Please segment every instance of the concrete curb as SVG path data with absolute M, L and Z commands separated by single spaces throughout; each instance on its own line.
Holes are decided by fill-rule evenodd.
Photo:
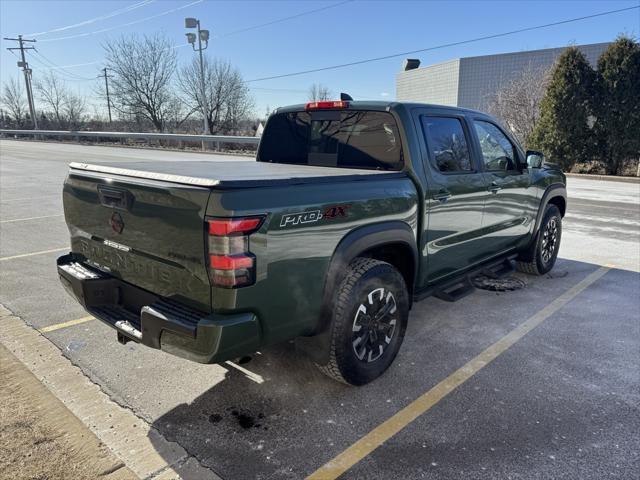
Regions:
M 130 411 L 112 401 L 97 385 L 93 383 L 75 366 L 44 336 L 0 304 L 0 342 L 32 372 L 38 379 L 132 471 L 141 479 L 177 479 L 185 477 L 191 479 L 221 480 L 216 474 L 203 466 L 177 443 L 166 440 L 161 433 Z
M 580 178 L 592 180 L 609 181 L 621 182 L 628 183 L 640 183 L 640 177 L 631 177 L 615 176 L 603 175 L 585 174 L 569 173 L 565 173 L 566 176 L 572 178 Z
M 95 478 L 114 480 L 135 480 L 139 478 L 118 458 L 58 399 L 29 370 L 23 363 L 0 343 L 0 377 L 3 381 L 0 393 L 9 416 L 0 414 L 0 428 L 5 427 L 11 432 L 7 437 L 0 432 L 0 436 L 4 441 L 8 457 L 13 457 L 13 462 L 7 465 L 7 458 L 0 458 L 0 465 L 10 470 L 3 470 L 0 477 L 5 478 L 59 478 L 63 473 L 68 476 L 74 474 L 78 478 L 93 474 Z M 17 444 L 10 445 L 14 431 L 18 430 Z M 28 424 L 31 438 L 27 439 L 24 431 L 20 432 Z M 39 444 L 52 442 L 47 449 L 39 450 Z M 23 461 L 16 459 L 16 452 L 22 453 Z M 23 412 L 17 409 L 17 405 L 28 406 Z M 21 445 L 26 450 L 18 450 L 17 445 Z M 68 469 L 64 472 L 60 471 L 60 467 Z M 45 436 L 39 436 L 46 431 Z

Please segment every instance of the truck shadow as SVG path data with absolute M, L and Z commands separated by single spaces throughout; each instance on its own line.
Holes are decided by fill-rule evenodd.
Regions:
M 394 364 L 382 378 L 364 387 L 354 388 L 332 381 L 319 372 L 311 362 L 298 352 L 292 342 L 266 348 L 254 356 L 250 362 L 240 365 L 221 364 L 226 370 L 225 378 L 189 404 L 178 405 L 153 422 L 153 426 L 167 439 L 178 442 L 191 455 L 223 478 L 301 478 L 309 474 L 500 338 L 601 266 L 560 259 L 552 274 L 541 277 L 517 276 L 526 280 L 527 287 L 513 292 L 498 293 L 481 290 L 452 304 L 431 297 L 414 306 L 403 346 Z M 614 302 L 620 297 L 633 298 L 632 291 L 640 286 L 640 275 L 635 272 L 612 270 L 598 282 L 598 289 Z M 408 443 L 402 455 L 422 455 L 424 450 Z M 477 445 L 477 440 L 468 438 L 469 446 Z M 510 433 L 509 442 L 520 441 Z M 373 477 L 385 475 L 378 471 Z

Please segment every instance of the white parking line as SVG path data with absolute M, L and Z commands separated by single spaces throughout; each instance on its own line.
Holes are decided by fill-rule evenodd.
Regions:
M 264 378 L 260 375 L 253 372 L 245 368 L 230 361 L 227 361 L 224 363 L 236 369 L 244 374 L 248 379 L 260 384 L 264 383 Z
M 4 199 L 0 201 L 0 203 L 4 203 L 18 201 L 27 201 L 31 200 L 47 198 L 56 197 L 60 197 L 61 200 L 62 198 L 61 192 L 57 194 L 54 194 L 38 196 L 27 197 L 19 198 Z
M 5 257 L 0 257 L 0 261 L 6 261 L 21 258 L 44 254 L 62 251 L 67 250 L 70 248 L 68 247 L 63 247 L 59 248 L 48 250 L 29 253 Z
M 64 214 L 55 214 L 57 215 L 53 215 L 39 216 L 22 218 L 6 220 L 2 220 L 1 219 L 0 224 L 7 223 L 26 221 L 34 220 L 38 219 L 51 218 L 64 216 Z

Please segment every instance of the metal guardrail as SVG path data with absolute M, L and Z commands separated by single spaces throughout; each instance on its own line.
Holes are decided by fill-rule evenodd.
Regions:
M 76 131 L 25 130 L 7 129 L 0 129 L 0 134 L 5 135 L 17 135 L 55 137 L 71 137 L 75 138 L 86 137 L 110 139 L 120 138 L 121 139 L 160 140 L 181 142 L 206 143 L 215 143 L 218 149 L 222 143 L 231 144 L 258 145 L 260 137 L 234 136 L 202 135 L 178 134 L 156 133 L 116 132 Z

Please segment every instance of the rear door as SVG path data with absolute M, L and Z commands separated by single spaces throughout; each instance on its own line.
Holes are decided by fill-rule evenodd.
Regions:
M 536 191 L 530 187 L 531 180 L 529 171 L 524 166 L 524 159 L 515 142 L 495 123 L 484 117 L 471 118 L 476 145 L 489 193 L 484 209 L 483 226 L 486 236 L 486 245 L 497 253 L 514 247 L 521 238 L 529 233 L 530 226 L 537 210 Z
M 63 194 L 65 216 L 71 235 L 72 252 L 84 256 L 88 263 L 124 281 L 161 296 L 181 302 L 203 311 L 211 311 L 210 287 L 205 260 L 204 217 L 210 192 L 207 188 L 148 179 L 77 170 L 72 168 L 65 183 Z
M 423 160 L 428 186 L 424 200 L 425 206 L 424 233 L 422 237 L 423 266 L 419 285 L 424 285 L 454 273 L 484 258 L 486 253 L 481 247 L 483 209 L 488 193 L 484 175 L 478 167 L 473 150 L 472 136 L 464 115 L 458 115 L 449 110 L 425 110 L 418 110 L 420 137 L 422 146 Z

